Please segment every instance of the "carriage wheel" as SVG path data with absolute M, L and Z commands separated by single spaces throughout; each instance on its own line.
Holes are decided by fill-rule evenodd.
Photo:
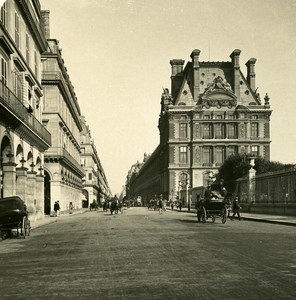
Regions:
M 21 230 L 21 234 L 25 240 L 26 237 L 27 222 L 27 217 L 25 216 L 24 215 L 22 222 Z
M 0 230 L 0 236 L 2 240 L 4 240 L 6 236 L 5 231 Z
M 227 213 L 228 211 L 225 207 L 222 211 L 222 219 L 221 217 L 222 224 L 225 224 L 227 220 Z
M 211 216 L 212 220 L 212 223 L 214 223 L 216 219 L 217 218 L 213 215 Z
M 206 215 L 206 211 L 205 207 L 203 207 L 202 212 L 202 214 L 201 219 L 204 224 L 206 221 L 207 216 Z
M 27 217 L 26 219 L 25 234 L 27 236 L 31 235 L 30 234 L 31 225 L 30 227 L 30 221 Z

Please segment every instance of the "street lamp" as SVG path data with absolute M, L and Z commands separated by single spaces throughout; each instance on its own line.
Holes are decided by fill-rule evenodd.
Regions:
M 191 204 L 190 202 L 188 190 L 190 181 L 189 180 L 187 177 L 186 182 L 186 202 L 188 206 L 188 211 L 190 211 Z
M 181 199 L 181 193 L 182 183 L 183 182 L 179 181 L 179 185 L 178 190 L 179 194 L 178 192 L 179 196 L 179 202 Z

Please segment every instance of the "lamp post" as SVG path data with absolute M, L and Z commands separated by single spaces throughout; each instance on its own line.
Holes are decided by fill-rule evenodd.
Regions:
M 188 211 L 190 211 L 191 205 L 190 201 L 189 197 L 190 199 L 188 191 L 189 185 L 189 179 L 186 179 L 186 203 L 188 206 Z
M 179 182 L 178 193 L 179 201 L 181 201 L 181 192 L 182 184 L 180 180 Z

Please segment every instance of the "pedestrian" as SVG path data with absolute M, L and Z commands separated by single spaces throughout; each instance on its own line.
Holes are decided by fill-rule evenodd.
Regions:
M 239 203 L 237 195 L 234 199 L 232 207 L 233 214 L 231 218 L 232 221 L 234 217 L 237 214 L 239 220 L 241 220 L 240 212 L 241 206 L 240 207 Z
M 69 207 L 69 213 L 72 214 L 73 212 L 73 207 L 74 209 L 72 202 L 70 202 Z
M 174 202 L 171 198 L 171 210 L 173 211 L 174 206 Z
M 57 213 L 56 211 L 58 217 L 59 215 L 60 217 L 60 208 L 59 199 L 57 202 Z
M 163 212 L 163 207 L 164 209 L 163 205 L 163 202 L 161 197 L 158 202 L 159 214 L 162 214 Z
M 57 201 L 55 201 L 54 206 L 54 216 L 57 217 L 58 205 Z
M 197 210 L 197 218 L 198 222 L 201 222 L 202 212 L 203 208 L 202 201 L 201 197 L 199 196 L 197 200 L 196 208 Z

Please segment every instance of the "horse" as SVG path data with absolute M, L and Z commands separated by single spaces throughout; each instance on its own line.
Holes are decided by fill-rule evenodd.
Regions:
M 111 204 L 110 209 L 111 215 L 112 215 L 114 211 L 116 215 L 117 213 L 118 215 L 119 205 L 118 201 L 112 201 Z
M 98 207 L 98 205 L 96 201 L 93 201 L 90 205 L 90 211 L 92 211 L 94 209 L 96 211 Z

